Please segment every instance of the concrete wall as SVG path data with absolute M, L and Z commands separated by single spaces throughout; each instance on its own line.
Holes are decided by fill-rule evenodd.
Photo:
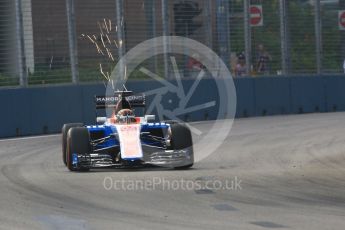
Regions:
M 13 89 L 0 89 L 0 137 L 6 137 L 52 133 L 58 133 L 64 123 L 75 122 L 83 122 L 87 124 L 93 124 L 95 120 L 94 95 L 101 95 L 106 93 L 103 84 L 72 85 Z M 326 77 L 271 77 L 234 79 L 237 93 L 237 117 L 261 116 L 281 114 L 292 114 L 318 112 L 345 111 L 345 78 L 341 76 Z M 191 105 L 201 103 L 213 97 L 217 97 L 216 86 L 210 79 L 202 80 L 191 101 Z M 196 112 L 181 117 L 182 119 L 195 120 L 214 119 L 217 106 Z M 148 81 L 135 81 L 127 83 L 127 87 L 137 92 L 141 92 L 148 88 L 160 87 L 159 83 Z M 191 86 L 192 80 L 187 80 L 183 82 L 186 89 Z M 169 100 L 161 100 L 163 107 L 169 108 Z M 152 98 L 148 97 L 148 104 Z

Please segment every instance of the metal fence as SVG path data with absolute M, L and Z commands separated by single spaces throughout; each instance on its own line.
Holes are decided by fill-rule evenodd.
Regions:
M 329 74 L 344 74 L 343 64 L 345 55 L 345 12 L 345 0 L 194 0 L 63 0 L 2 0 L 0 6 L 0 86 L 23 86 L 41 84 L 73 83 L 105 80 L 117 62 L 126 52 L 141 42 L 154 37 L 174 35 L 192 38 L 206 45 L 217 52 L 232 72 L 233 77 L 278 76 Z M 151 70 L 166 78 L 169 74 L 169 64 L 164 55 L 147 61 L 144 65 L 150 66 Z M 188 56 L 182 56 L 177 60 L 184 77 L 190 76 L 189 71 L 192 67 L 190 61 L 198 58 L 192 53 Z M 134 72 L 129 78 L 144 78 L 139 72 Z M 173 52 L 169 47 L 169 40 L 167 40 L 167 51 Z

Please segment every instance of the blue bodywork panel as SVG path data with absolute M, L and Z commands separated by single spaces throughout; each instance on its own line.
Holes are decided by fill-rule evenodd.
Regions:
M 107 137 L 117 133 L 117 130 L 115 125 L 94 125 L 92 126 L 86 126 L 89 131 L 90 135 L 91 137 L 92 135 L 97 133 L 98 135 L 97 139 Z M 165 123 L 147 123 L 145 124 L 141 124 L 141 134 L 156 132 L 166 132 L 170 125 Z M 113 146 L 119 146 L 120 144 L 117 138 L 109 138 L 108 140 L 95 146 L 95 149 L 101 149 Z M 161 147 L 162 143 L 148 138 L 145 138 L 145 135 L 142 135 L 141 140 L 142 144 L 152 145 L 154 146 Z

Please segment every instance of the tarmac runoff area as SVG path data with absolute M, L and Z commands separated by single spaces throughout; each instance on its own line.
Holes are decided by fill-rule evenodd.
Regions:
M 157 168 L 97 170 L 86 173 L 74 173 L 67 170 L 61 161 L 61 135 L 56 135 L 0 140 L 0 229 L 174 229 L 254 229 L 311 229 L 315 230 L 336 229 L 343 230 L 345 225 L 345 113 L 325 113 L 319 114 L 280 116 L 255 118 L 237 119 L 230 134 L 217 151 L 202 161 L 195 164 L 192 170 L 174 170 Z M 203 122 L 194 124 L 199 130 L 208 129 L 209 123 Z

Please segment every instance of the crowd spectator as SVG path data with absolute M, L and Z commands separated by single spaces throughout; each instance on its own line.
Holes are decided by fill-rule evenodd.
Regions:
M 192 57 L 190 57 L 187 64 L 187 68 L 190 70 L 194 70 L 201 71 L 199 70 L 204 69 L 204 67 L 200 61 L 198 61 L 199 57 L 199 55 L 197 54 L 193 54 Z
M 265 74 L 269 74 L 270 72 L 270 65 L 269 67 L 270 62 L 272 59 L 271 55 L 268 53 L 262 43 L 258 45 L 257 55 L 256 70 L 258 73 Z
M 186 75 L 186 76 L 191 77 L 195 77 L 199 74 L 202 69 L 205 69 L 205 67 L 199 60 L 200 57 L 199 56 L 197 53 L 194 53 L 191 58 L 190 56 L 188 60 L 186 66 L 188 71 Z
M 235 76 L 238 77 L 245 76 L 247 72 L 247 68 L 245 60 L 245 55 L 242 53 L 240 53 L 237 58 L 237 63 L 235 69 Z

